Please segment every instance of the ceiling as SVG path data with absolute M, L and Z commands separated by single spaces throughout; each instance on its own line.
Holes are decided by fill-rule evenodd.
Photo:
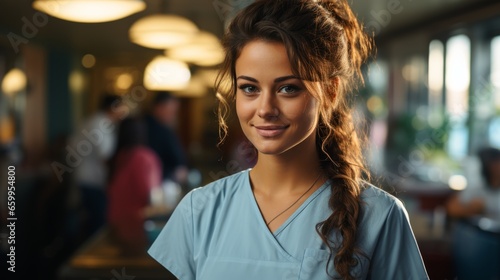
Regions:
M 214 33 L 219 36 L 223 33 L 223 19 L 231 9 L 236 10 L 252 0 L 145 0 L 147 6 L 146 10 L 123 19 L 111 22 L 86 24 L 70 22 L 50 17 L 46 24 L 38 28 L 28 41 L 58 48 L 67 48 L 82 53 L 90 53 L 112 57 L 121 57 L 128 55 L 139 57 L 148 57 L 158 54 L 159 50 L 148 49 L 131 43 L 128 38 L 128 29 L 137 20 L 147 15 L 157 13 L 171 13 L 181 15 L 191 19 L 200 29 Z M 362 0 L 350 0 L 354 11 L 365 24 L 376 28 L 379 34 L 387 34 L 408 28 L 443 15 L 450 16 L 455 12 L 486 3 L 494 3 L 498 0 Z M 0 0 L 0 45 L 8 52 L 14 51 L 8 39 L 8 34 L 22 35 L 25 21 L 33 22 L 33 16 L 38 12 L 31 7 L 32 0 Z
M 184 16 L 190 19 L 202 30 L 214 33 L 218 36 L 222 35 L 223 24 L 212 4 L 212 0 L 174 0 L 170 1 L 156 0 L 145 0 L 147 8 L 141 12 L 119 20 L 102 23 L 79 23 L 62 20 L 50 16 L 46 24 L 38 28 L 34 37 L 28 39 L 32 42 L 59 48 L 69 48 L 82 53 L 89 53 L 116 56 L 120 56 L 125 53 L 143 56 L 160 53 L 161 51 L 139 46 L 129 41 L 128 30 L 133 23 L 147 15 L 158 13 L 170 13 Z M 5 35 L 13 32 L 17 35 L 23 36 L 23 26 L 26 20 L 33 22 L 33 17 L 38 12 L 31 7 L 32 0 L 0 0 L 0 31 L 1 37 L 0 44 L 9 47 L 10 43 Z

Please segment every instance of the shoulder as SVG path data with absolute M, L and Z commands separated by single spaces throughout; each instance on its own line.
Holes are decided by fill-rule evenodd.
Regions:
M 219 208 L 224 207 L 224 205 L 234 202 L 231 198 L 241 195 L 244 188 L 247 184 L 248 180 L 248 170 L 245 170 L 214 181 L 202 187 L 196 188 L 192 190 L 182 199 L 181 203 L 183 208 L 190 207 L 195 216 L 201 215 L 202 213 L 207 214 L 215 212 Z
M 363 188 L 362 194 L 361 195 L 362 205 L 364 216 L 376 216 L 380 218 L 384 217 L 388 217 L 392 213 L 401 213 L 407 215 L 406 210 L 402 201 L 393 195 L 384 190 L 369 183 L 365 182 Z
M 373 202 L 382 203 L 386 205 L 398 204 L 402 203 L 401 202 L 398 198 L 386 191 L 370 183 L 364 181 L 363 185 L 361 197 L 363 201 L 369 203 Z
M 197 188 L 192 191 L 192 195 L 194 200 L 199 203 L 203 204 L 207 203 L 206 202 L 205 198 L 214 198 L 216 197 L 223 200 L 232 197 L 236 193 L 241 191 L 248 181 L 248 170 L 244 170 L 239 172 L 214 181 L 202 187 Z
M 359 230 L 360 242 L 366 250 L 371 251 L 375 245 L 380 241 L 380 238 L 385 239 L 391 237 L 395 243 L 394 235 L 407 236 L 403 234 L 411 231 L 409 216 L 402 201 L 393 195 L 382 189 L 366 183 L 361 198 L 362 198 L 359 222 Z
M 362 252 L 365 253 L 369 260 L 369 274 L 371 279 L 428 279 L 427 275 L 411 225 L 408 215 L 401 200 L 384 190 L 376 187 L 370 184 L 366 184 L 362 194 L 363 205 L 360 224 L 358 230 L 358 243 Z

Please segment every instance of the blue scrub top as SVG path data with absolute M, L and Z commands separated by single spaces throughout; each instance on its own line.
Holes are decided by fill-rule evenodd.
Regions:
M 328 181 L 313 193 L 274 233 L 270 231 L 264 221 L 252 192 L 249 177 L 249 169 L 218 180 L 188 193 L 178 205 L 163 230 L 147 252 L 179 279 L 220 280 L 224 279 L 247 280 L 295 280 L 299 279 L 318 280 L 326 280 L 338 275 L 334 269 L 332 261 L 328 266 L 330 277 L 326 271 L 329 258 L 329 251 L 315 230 L 316 224 L 326 219 L 332 213 L 327 204 L 331 193 Z M 352 269 L 352 275 L 359 279 L 428 279 L 426 271 L 404 207 L 398 199 L 379 188 L 366 184 L 362 194 L 363 201 L 358 232 L 357 246 L 365 256 L 359 256 L 357 266 Z M 333 238 L 338 238 L 339 234 L 334 234 Z

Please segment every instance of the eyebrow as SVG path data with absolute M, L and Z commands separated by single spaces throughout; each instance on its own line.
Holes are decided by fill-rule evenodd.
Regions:
M 291 79 L 300 79 L 297 76 L 293 75 L 288 75 L 290 76 L 285 76 L 276 78 L 274 81 L 276 83 L 285 81 Z M 237 79 L 242 79 L 257 83 L 259 81 L 254 78 L 248 76 L 240 75 L 242 76 L 238 76 Z

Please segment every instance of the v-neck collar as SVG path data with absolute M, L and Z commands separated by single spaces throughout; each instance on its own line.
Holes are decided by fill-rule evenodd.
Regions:
M 250 180 L 250 170 L 252 169 L 247 169 L 245 179 L 245 188 L 248 196 L 251 201 L 253 213 L 257 216 L 257 218 L 259 225 L 265 233 L 265 235 L 271 239 L 282 252 L 286 256 L 291 259 L 295 259 L 292 255 L 288 253 L 276 238 L 307 206 L 327 188 L 330 184 L 329 180 L 327 180 L 304 201 L 280 226 L 280 227 L 273 232 L 267 226 L 260 210 L 257 202 L 252 190 Z

